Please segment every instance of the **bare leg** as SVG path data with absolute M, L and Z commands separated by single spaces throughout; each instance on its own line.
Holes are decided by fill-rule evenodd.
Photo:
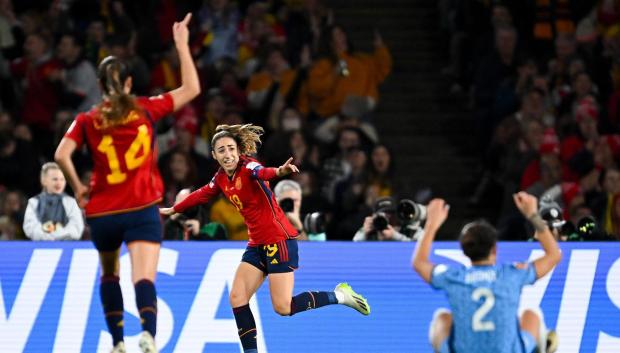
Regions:
M 269 279 L 270 291 L 272 303 L 275 312 L 283 316 L 287 316 L 291 314 L 291 305 L 294 282 L 294 272 L 288 272 L 286 273 L 280 273 L 270 274 Z

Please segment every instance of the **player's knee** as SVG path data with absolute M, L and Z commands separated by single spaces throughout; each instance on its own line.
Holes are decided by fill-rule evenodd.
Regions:
M 233 288 L 230 293 L 229 297 L 229 301 L 231 305 L 233 308 L 245 305 L 249 302 L 249 298 L 246 298 L 246 296 L 242 290 L 240 290 Z
M 278 300 L 271 303 L 273 304 L 273 308 L 276 313 L 282 316 L 289 316 L 291 312 L 291 300 Z

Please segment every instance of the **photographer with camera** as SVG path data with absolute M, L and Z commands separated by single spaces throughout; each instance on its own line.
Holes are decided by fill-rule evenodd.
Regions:
M 406 199 L 400 201 L 397 208 L 392 198 L 381 198 L 376 201 L 373 214 L 365 218 L 362 228 L 358 230 L 353 238 L 353 241 L 409 241 L 416 240 L 422 232 L 420 224 L 426 217 L 426 207 Z M 400 226 L 395 225 L 396 217 L 401 221 Z
M 299 183 L 293 180 L 286 179 L 281 181 L 275 186 L 274 191 L 275 198 L 279 205 L 285 213 L 287 218 L 300 234 L 297 240 L 326 241 L 325 226 L 325 221 L 322 213 L 318 212 L 309 213 L 304 216 L 301 215 L 302 195 L 302 189 Z

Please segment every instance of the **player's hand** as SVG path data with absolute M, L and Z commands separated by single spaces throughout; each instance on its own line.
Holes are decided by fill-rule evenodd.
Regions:
M 538 201 L 536 197 L 525 192 L 522 191 L 512 195 L 516 206 L 523 215 L 527 218 L 538 212 Z
M 79 207 L 84 208 L 88 202 L 89 194 L 89 188 L 84 185 L 80 183 L 75 187 L 74 194 Z
M 448 216 L 449 209 L 449 205 L 447 205 L 443 199 L 434 199 L 430 201 L 427 207 L 427 211 L 426 228 L 433 228 L 436 230 L 444 223 Z
M 189 32 L 188 25 L 191 19 L 192 15 L 190 12 L 185 17 L 181 22 L 174 22 L 172 29 L 173 31 L 173 35 L 174 41 L 176 45 L 187 45 L 189 38 Z
M 290 163 L 293 161 L 293 157 L 290 157 L 282 166 L 278 167 L 276 172 L 278 177 L 286 176 L 287 175 L 293 173 L 298 173 L 299 171 L 298 167 Z
M 168 207 L 170 208 L 160 208 L 159 211 L 161 215 L 167 216 L 171 216 L 175 214 L 176 212 L 173 207 Z

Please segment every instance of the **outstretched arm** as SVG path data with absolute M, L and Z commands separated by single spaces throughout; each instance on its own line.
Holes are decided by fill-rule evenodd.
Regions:
M 561 259 L 561 251 L 548 226 L 538 213 L 538 202 L 537 198 L 525 192 L 520 192 L 513 195 L 515 204 L 522 214 L 531 222 L 535 229 L 535 238 L 538 239 L 545 253 L 542 257 L 534 261 L 537 278 L 541 278 L 553 269 Z
M 277 177 L 282 177 L 288 175 L 292 173 L 298 173 L 299 171 L 298 167 L 292 164 L 293 159 L 291 156 L 284 164 L 277 168 L 267 167 L 259 167 L 253 171 L 255 177 L 261 180 L 266 180 L 268 181 L 276 178 Z
M 188 13 L 182 21 L 173 23 L 173 35 L 175 44 L 179 57 L 181 72 L 181 77 L 182 83 L 180 87 L 170 91 L 174 104 L 174 112 L 196 97 L 201 91 L 198 74 L 193 61 L 188 43 L 189 35 L 188 25 L 193 14 Z
M 431 282 L 434 265 L 429 260 L 432 243 L 438 230 L 447 218 L 449 210 L 449 205 L 447 205 L 443 199 L 433 199 L 427 207 L 427 218 L 423 235 L 416 245 L 412 262 L 413 267 L 418 274 L 427 282 Z
M 172 216 L 176 213 L 181 213 L 190 208 L 198 205 L 206 203 L 221 191 L 213 179 L 210 183 L 193 192 L 190 194 L 180 202 L 176 203 L 173 207 L 165 208 L 160 208 L 160 214 L 168 216 Z

